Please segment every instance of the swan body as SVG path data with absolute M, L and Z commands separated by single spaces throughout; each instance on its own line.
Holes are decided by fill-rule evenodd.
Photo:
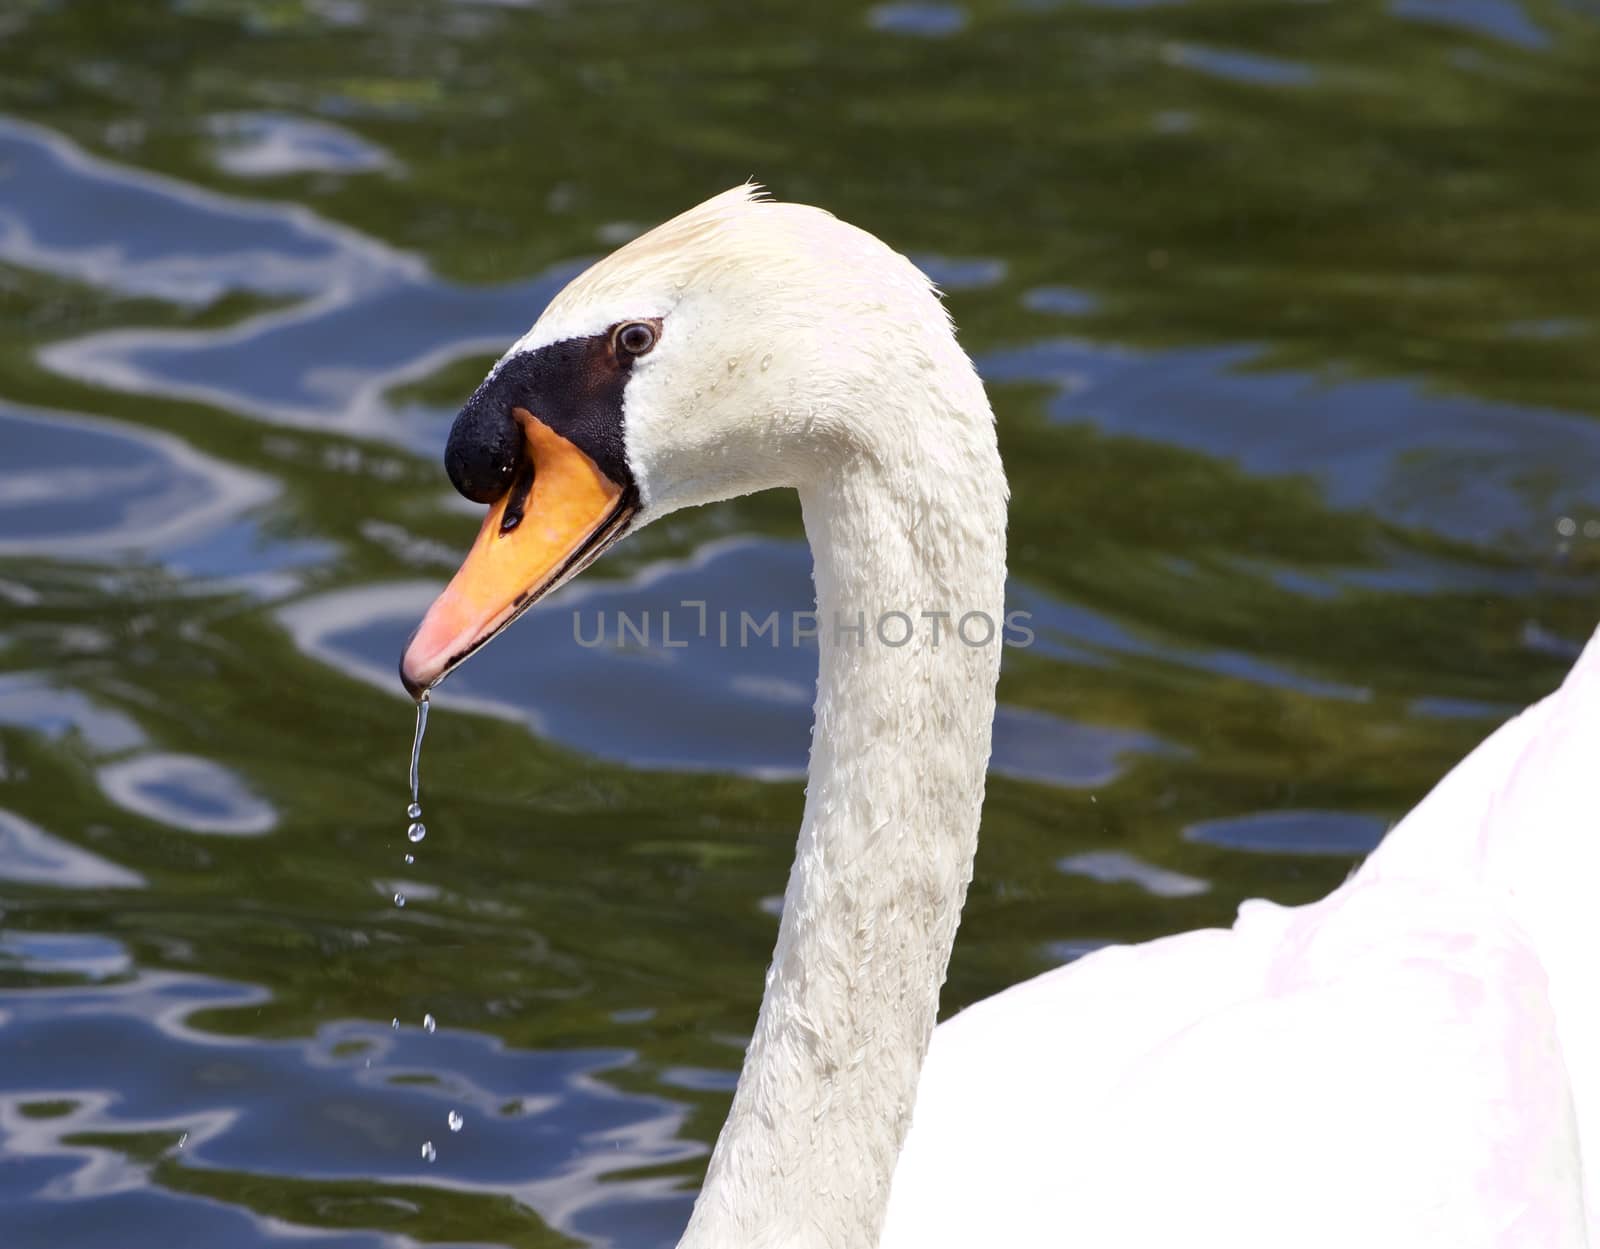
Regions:
M 1346 884 L 1318 903 L 1294 908 L 1246 902 L 1234 927 L 1099 951 L 975 1005 L 938 1028 L 921 1081 L 916 1117 L 896 1175 L 884 1246 L 992 1243 L 1118 1246 L 1583 1246 L 1597 1240 L 1594 1159 L 1586 1166 L 1579 1133 L 1600 1131 L 1600 1001 L 1592 969 L 1600 925 L 1589 891 L 1600 867 L 1600 828 L 1587 771 L 1600 756 L 1600 638 L 1594 640 L 1561 690 L 1498 731 L 1444 780 Z
M 939 996 L 976 850 L 1004 617 L 1006 485 L 985 393 L 927 279 L 878 240 L 813 208 L 768 202 L 747 186 L 721 195 L 637 239 L 574 280 L 497 365 L 457 418 L 445 459 L 453 482 L 490 509 L 463 567 L 430 610 L 400 662 L 404 684 L 419 697 L 526 608 L 637 527 L 679 508 L 777 486 L 796 489 L 815 562 L 820 662 L 806 803 L 766 990 L 736 1092 L 680 1249 L 855 1249 L 986 1245 L 1157 1246 L 1580 1246 L 1600 1237 L 1600 1187 L 1580 1148 L 1581 1132 L 1600 1133 L 1600 1017 L 1589 973 L 1600 921 L 1586 899 L 1600 852 L 1586 765 L 1600 759 L 1600 642 L 1592 643 L 1563 689 L 1501 730 L 1446 779 L 1345 886 L 1311 907 L 1247 903 L 1234 927 L 1100 952 L 980 1003 L 934 1030 Z M 961 619 L 995 625 L 988 645 L 956 638 Z

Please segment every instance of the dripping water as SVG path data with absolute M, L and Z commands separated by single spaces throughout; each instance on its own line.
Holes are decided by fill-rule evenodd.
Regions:
M 425 692 L 417 702 L 417 710 L 409 772 L 410 802 L 406 811 L 408 822 L 406 838 L 413 845 L 422 842 L 426 835 L 426 827 L 421 821 L 423 810 L 420 799 L 420 756 L 426 729 L 429 706 L 428 696 Z M 437 1149 L 430 1139 L 422 1144 L 420 1154 L 425 1163 L 433 1163 L 437 1157 Z M 459 1132 L 465 1121 L 458 1111 L 451 1109 L 447 1117 L 447 1124 L 451 1132 Z M 423 1030 L 430 1035 L 436 1031 L 437 1023 L 432 1013 L 425 1013 L 422 1022 Z M 406 902 L 404 895 L 398 892 L 394 896 L 395 906 L 404 907 Z M 414 853 L 406 852 L 402 857 L 407 866 L 415 863 Z M 401 1023 L 396 1017 L 391 1026 L 397 1031 Z
M 406 814 L 409 821 L 406 832 L 407 841 L 413 845 L 421 843 L 426 835 L 426 828 L 421 820 L 423 810 L 420 799 L 420 756 L 426 729 L 429 704 L 428 696 L 425 692 L 418 702 L 409 772 L 410 800 Z M 465 1118 L 453 1107 L 448 1113 L 446 1122 L 451 1133 L 461 1132 Z M 424 1162 L 433 1163 L 437 1157 L 437 1149 L 430 1139 L 422 1144 L 420 1154 Z M 422 1022 L 424 1032 L 431 1035 L 438 1029 L 435 1017 L 430 1013 L 425 1013 Z M 407 901 L 402 893 L 396 892 L 394 899 L 396 907 L 404 907 Z M 412 865 L 415 861 L 414 853 L 406 852 L 403 856 L 405 864 Z M 396 1016 L 391 1025 L 394 1030 L 399 1030 L 400 1022 Z
M 407 812 L 414 821 L 421 814 L 420 799 L 420 778 L 419 774 L 420 754 L 426 728 L 429 705 L 429 695 L 425 691 L 417 702 L 417 711 L 409 774 L 411 793 L 411 805 Z
M 429 706 L 429 696 L 425 691 L 416 703 L 416 717 L 409 772 L 410 802 L 407 808 L 408 825 L 407 836 L 410 843 L 419 843 L 425 835 L 425 827 L 420 821 L 422 810 L 420 802 L 420 756 L 426 729 Z M 396 891 L 393 899 L 395 907 L 404 908 L 407 900 L 403 892 Z M 405 865 L 414 865 L 415 859 L 413 854 L 407 853 L 403 855 Z

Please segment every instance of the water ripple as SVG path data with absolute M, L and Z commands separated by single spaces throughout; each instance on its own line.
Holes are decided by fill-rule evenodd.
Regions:
M 1389 827 L 1386 821 L 1348 812 L 1311 810 L 1301 811 L 1286 810 L 1261 812 L 1195 823 L 1184 830 L 1185 839 L 1231 849 L 1272 854 L 1355 855 L 1366 854 L 1376 847 Z
M 279 487 L 269 479 L 198 453 L 177 437 L 78 415 L 19 408 L 0 400 L 0 555 L 47 555 L 106 559 L 127 550 L 156 551 L 204 536 L 277 495 Z
M 1253 474 L 1272 477 L 1305 476 L 1318 482 L 1333 508 L 1372 510 L 1385 519 L 1483 547 L 1547 548 L 1552 505 L 1569 513 L 1600 508 L 1600 479 L 1588 467 L 1600 462 L 1600 424 L 1583 414 L 1432 393 L 1409 380 L 1327 380 L 1299 372 L 1262 370 L 1257 349 L 1235 346 L 1149 352 L 1057 338 L 980 358 L 987 381 L 1038 381 L 1058 391 L 1049 408 L 1056 418 L 1229 459 Z
M 309 172 L 355 173 L 390 168 L 395 164 L 389 153 L 341 127 L 303 117 L 271 112 L 216 114 L 207 119 L 207 128 L 217 141 L 214 159 L 220 169 L 237 177 L 262 178 Z
M 789 622 L 813 607 L 810 554 L 804 543 L 743 539 L 710 543 L 689 560 L 662 562 L 623 582 L 593 578 L 564 588 L 451 678 L 447 697 L 453 704 L 527 722 L 535 733 L 593 755 L 645 767 L 726 771 L 773 779 L 803 775 L 809 749 L 817 655 L 814 641 L 798 638 Z M 335 592 L 283 608 L 279 615 L 303 652 L 398 695 L 392 663 L 438 585 L 420 582 Z M 1106 785 L 1137 755 L 1176 752 L 1151 734 L 1069 721 L 1040 711 L 1002 705 L 996 717 L 993 765 L 996 774 L 1072 787 Z M 772 611 L 779 615 L 780 645 L 742 630 L 743 615 L 760 622 Z M 640 707 L 670 708 L 693 704 L 697 716 L 640 715 Z M 626 699 L 595 699 L 595 689 L 627 690 Z M 649 638 L 643 645 L 620 625 L 624 617 Z
M 10 811 L 0 808 L 0 879 L 29 884 L 71 889 L 123 888 L 141 887 L 146 883 L 142 876 L 60 839 Z
M 153 296 L 183 304 L 204 304 L 236 291 L 271 297 L 303 296 L 360 287 L 398 275 L 420 277 L 422 264 L 297 206 L 234 199 L 165 177 L 93 157 L 59 134 L 0 116 L 0 260 L 82 281 L 103 289 Z
M 293 304 L 217 329 L 117 329 L 50 344 L 39 352 L 40 363 L 60 374 L 132 393 L 192 399 L 280 424 L 360 433 L 419 446 L 435 441 L 447 414 L 395 409 L 384 396 L 391 388 L 430 376 L 461 355 L 499 351 L 531 324 L 537 313 L 578 266 L 566 264 L 538 277 L 497 287 L 462 286 L 441 281 L 420 261 L 294 206 L 225 197 L 92 157 L 47 131 L 0 119 L 0 259 L 116 289 L 202 304 L 234 291 L 294 299 Z
M 232 772 L 205 758 L 167 753 L 149 753 L 102 767 L 96 777 L 105 795 L 124 809 L 164 825 L 194 832 L 233 835 L 259 835 L 270 831 L 278 821 L 273 806 L 251 793 Z
M 482 1034 L 443 1027 L 433 1034 L 358 1021 L 328 1022 L 307 1038 L 271 1041 L 213 1035 L 192 1025 L 195 1012 L 259 1003 L 260 991 L 200 976 L 144 972 L 119 981 L 0 993 L 0 1146 L 11 1165 L 0 1170 L 0 1198 L 10 1206 L 8 1244 L 37 1244 L 46 1211 L 70 1219 L 74 1246 L 109 1245 L 104 1228 L 179 1231 L 188 1243 L 262 1244 L 285 1232 L 310 1233 L 250 1210 L 250 1188 L 236 1185 L 238 1204 L 220 1205 L 204 1194 L 213 1184 L 184 1176 L 195 1169 L 218 1178 L 279 1174 L 292 1140 L 295 1177 L 327 1184 L 362 1178 L 399 1197 L 426 1198 L 420 1184 L 463 1194 L 510 1195 L 557 1231 L 609 1243 L 643 1207 L 684 1206 L 687 1199 L 662 1180 L 617 1178 L 615 1173 L 692 1158 L 702 1147 L 678 1139 L 685 1111 L 663 1098 L 617 1092 L 599 1078 L 633 1058 L 627 1051 L 518 1052 Z M 33 939 L 35 967 L 84 968 L 83 951 Z M 411 1241 L 369 1232 L 319 1238 L 319 1243 L 370 1247 Z M 457 1134 L 440 1131 L 450 1108 L 466 1111 L 470 1128 Z M 416 1143 L 430 1136 L 440 1143 L 436 1164 L 420 1159 Z M 221 1241 L 194 1240 L 208 1229 L 228 1232 Z M 96 970 L 103 971 L 109 952 L 96 950 Z M 18 946 L 0 937 L 0 957 Z

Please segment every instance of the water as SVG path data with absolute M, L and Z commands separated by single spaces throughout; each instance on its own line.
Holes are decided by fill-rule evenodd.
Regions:
M 413 821 L 420 819 L 422 812 L 420 801 L 420 757 L 426 729 L 430 699 L 426 692 L 416 701 L 416 716 L 409 771 L 411 801 L 407 809 L 407 817 Z M 421 824 L 412 823 L 408 830 L 408 836 L 413 842 L 422 840 L 425 830 Z
M 429 740 L 428 840 L 401 840 L 395 771 L 405 747 L 395 656 L 476 527 L 438 464 L 450 418 L 496 357 L 585 259 L 751 172 L 883 235 L 938 279 L 994 401 L 1011 483 L 1011 604 L 1034 613 L 1036 645 L 1007 654 L 983 843 L 945 998 L 947 1011 L 1101 944 L 1227 921 L 1242 897 L 1303 901 L 1324 892 L 1490 725 L 1551 687 L 1600 613 L 1600 339 L 1589 274 L 1600 265 L 1600 174 L 1582 118 L 1600 113 L 1600 16 L 1584 3 L 1137 4 L 1058 1 L 798 7 L 735 23 L 720 6 L 327 3 L 20 4 L 0 14 L 0 1245 L 122 1249 L 133 1225 L 147 1242 L 377 1249 L 422 1244 L 671 1246 L 684 1221 L 753 1022 L 800 810 L 814 651 L 693 645 L 576 645 L 570 613 L 765 612 L 809 605 L 808 564 L 794 499 L 774 494 L 679 516 L 636 534 L 450 679 Z
M 407 808 L 407 818 L 412 821 L 407 828 L 407 838 L 412 844 L 421 842 L 426 834 L 425 826 L 419 820 L 423 812 L 420 800 L 420 758 L 426 730 L 430 701 L 428 693 L 424 692 L 416 702 L 415 722 L 409 769 L 410 796 L 411 800 Z M 437 1150 L 430 1139 L 421 1145 L 421 1157 L 431 1164 L 437 1160 Z M 459 1113 L 452 1109 L 448 1116 L 450 1131 L 458 1131 L 461 1125 Z M 423 1021 L 424 1030 L 431 1035 L 437 1028 L 432 1014 L 425 1014 Z M 397 907 L 404 907 L 407 901 L 403 893 L 396 892 L 394 900 Z M 410 867 L 415 861 L 414 854 L 404 853 L 403 862 Z
M 425 825 L 418 821 L 422 813 L 420 801 L 420 757 L 426 729 L 429 704 L 429 698 L 426 692 L 416 701 L 416 716 L 409 771 L 411 800 L 407 809 L 408 818 L 412 821 L 407 828 L 407 840 L 414 844 L 422 842 L 426 833 Z M 394 901 L 396 907 L 403 907 L 408 903 L 404 892 L 396 891 Z M 415 864 L 415 856 L 410 853 L 404 853 L 403 862 L 408 866 Z

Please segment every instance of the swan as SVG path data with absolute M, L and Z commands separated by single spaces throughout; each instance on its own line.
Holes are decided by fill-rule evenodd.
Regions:
M 444 455 L 451 482 L 489 510 L 460 570 L 428 610 L 401 659 L 402 682 L 417 699 L 525 610 L 634 529 L 676 510 L 778 486 L 797 490 L 814 562 L 820 661 L 804 813 L 765 992 L 735 1093 L 680 1246 L 686 1249 L 843 1249 L 1005 1246 L 1407 1249 L 1600 1244 L 1600 997 L 1593 970 L 1600 943 L 1600 810 L 1591 776 L 1600 761 L 1600 640 L 1591 641 L 1561 689 L 1496 731 L 1423 801 L 1344 885 L 1311 906 L 1244 903 L 1233 926 L 1097 952 L 996 995 L 935 1028 L 938 1002 L 976 849 L 1000 653 L 979 622 L 1004 618 L 1006 484 L 985 392 L 930 281 L 880 240 L 813 207 L 775 202 L 749 185 L 726 192 L 639 237 L 574 279 L 494 367 L 454 421 Z

